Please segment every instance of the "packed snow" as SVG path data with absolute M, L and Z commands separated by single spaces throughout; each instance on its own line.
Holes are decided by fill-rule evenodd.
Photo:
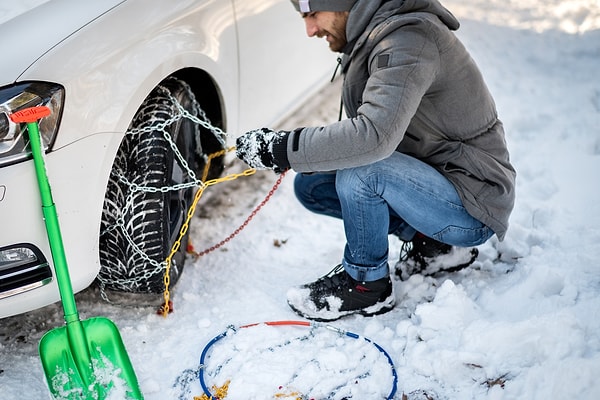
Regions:
M 413 276 L 406 281 L 394 280 L 398 306 L 389 313 L 369 318 L 354 316 L 330 323 L 338 330 L 351 332 L 374 341 L 391 356 L 397 376 L 396 399 L 562 399 L 594 400 L 600 398 L 600 139 L 600 1 L 594 0 L 447 0 L 443 2 L 462 22 L 458 34 L 482 69 L 506 128 L 508 144 L 517 173 L 517 200 L 505 242 L 493 238 L 481 247 L 476 263 L 463 271 L 433 277 Z M 293 173 L 288 173 L 275 193 L 241 233 L 218 250 L 196 259 L 191 256 L 180 282 L 171 291 L 175 311 L 165 318 L 154 313 L 162 297 L 109 294 L 110 303 L 102 299 L 96 286 L 75 296 L 82 318 L 105 315 L 118 325 L 146 400 L 192 399 L 203 394 L 198 378 L 200 355 L 210 341 L 222 332 L 233 332 L 211 346 L 204 373 L 208 385 L 222 386 L 229 379 L 228 399 L 333 398 L 383 399 L 389 394 L 394 380 L 388 360 L 366 340 L 354 340 L 325 327 L 254 326 L 244 329 L 229 328 L 266 321 L 299 320 L 285 302 L 287 288 L 314 280 L 340 262 L 344 244 L 342 222 L 304 211 L 294 198 L 292 187 Z M 45 331 L 62 325 L 62 309 L 59 304 L 0 321 L 0 400 L 50 398 L 36 348 Z M 278 176 L 265 171 L 210 187 L 205 193 L 191 225 L 192 244 L 198 252 L 224 239 L 242 223 L 272 188 Z M 279 128 L 324 124 L 337 120 L 341 82 L 335 81 L 283 122 Z M 390 236 L 390 263 L 398 259 L 401 242 Z M 346 387 L 330 397 L 317 390 L 332 381 L 330 388 Z M 227 173 L 238 172 L 246 167 L 233 159 Z

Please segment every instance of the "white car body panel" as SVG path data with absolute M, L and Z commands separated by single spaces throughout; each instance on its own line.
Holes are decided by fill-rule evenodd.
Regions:
M 66 255 L 74 290 L 79 291 L 90 285 L 99 271 L 98 239 L 105 189 L 118 146 L 140 104 L 158 83 L 174 72 L 184 68 L 193 67 L 206 71 L 217 84 L 221 94 L 227 130 L 233 138 L 245 130 L 276 123 L 323 84 L 335 66 L 335 57 L 324 44 L 306 38 L 302 21 L 288 0 L 180 0 L 174 3 L 155 0 L 51 0 L 0 25 L 0 44 L 12 43 L 10 54 L 0 65 L 0 86 L 25 81 L 45 81 L 61 84 L 65 89 L 65 99 L 60 128 L 51 152 L 46 155 L 47 169 L 60 222 Z M 32 161 L 26 161 L 0 168 L 0 248 L 18 243 L 31 243 L 38 247 L 50 262 L 50 253 L 42 217 L 38 190 Z M 0 299 L 0 318 L 28 311 L 60 300 L 54 279 L 50 284 L 16 295 Z
M 326 41 L 306 38 L 304 21 L 290 4 L 289 0 L 236 0 L 236 14 L 241 21 L 238 24 L 240 47 L 240 84 L 241 122 L 240 131 L 256 128 L 265 123 L 264 116 L 256 113 L 249 105 L 258 100 L 263 104 L 265 109 L 273 110 L 276 117 L 291 113 L 290 104 L 297 105 L 317 90 L 315 76 L 324 76 L 328 79 L 335 68 L 337 56 L 329 50 Z M 244 20 L 250 16 L 254 19 L 252 24 Z M 253 15 L 257 10 L 264 11 L 259 15 Z M 322 60 L 326 60 L 324 71 Z M 288 93 L 295 94 L 291 98 Z
M 75 32 L 81 27 L 124 0 L 99 0 L 91 2 L 85 2 L 69 0 L 54 0 L 23 10 L 23 12 L 4 22 L 2 28 L 2 32 L 10 32 L 10 35 L 4 34 L 0 36 L 0 45 L 3 50 L 3 61 L 0 65 L 0 86 L 13 83 L 26 68 L 34 63 L 39 57 L 47 52 L 58 43 Z M 69 19 L 60 17 L 69 14 Z M 61 23 L 56 24 L 58 17 Z

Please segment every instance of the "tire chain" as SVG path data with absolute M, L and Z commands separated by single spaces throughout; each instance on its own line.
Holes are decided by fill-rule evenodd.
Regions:
M 138 246 L 125 229 L 126 222 L 124 219 L 126 214 L 133 206 L 133 199 L 136 192 L 142 191 L 152 193 L 161 192 L 163 193 L 182 190 L 193 187 L 206 188 L 206 183 L 196 177 L 195 173 L 190 167 L 170 135 L 166 130 L 167 127 L 181 119 L 186 118 L 206 129 L 213 132 L 215 136 L 223 140 L 230 135 L 217 127 L 212 125 L 205 113 L 198 105 L 197 110 L 199 115 L 195 116 L 189 113 L 172 95 L 166 87 L 161 86 L 157 87 L 164 95 L 168 97 L 177 111 L 172 117 L 157 125 L 128 130 L 124 135 L 141 135 L 160 130 L 174 154 L 191 179 L 190 182 L 182 183 L 176 185 L 159 187 L 141 186 L 128 180 L 124 175 L 118 173 L 117 178 L 130 188 L 126 198 L 126 203 L 115 223 L 103 231 L 101 235 L 115 229 L 120 229 L 124 237 L 140 257 L 150 265 L 154 267 L 133 278 L 123 279 L 115 279 L 110 283 L 131 287 L 138 286 L 138 282 L 143 282 L 158 274 L 164 274 L 168 267 L 165 260 L 159 261 L 152 259 Z M 105 301 L 110 302 L 105 290 L 106 282 L 98 275 L 101 296 Z

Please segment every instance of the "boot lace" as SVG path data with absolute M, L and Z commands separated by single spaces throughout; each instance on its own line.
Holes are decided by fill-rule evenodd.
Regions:
M 350 279 L 349 275 L 345 272 L 342 264 L 340 264 L 335 267 L 326 275 L 322 277 L 317 281 L 319 284 L 314 286 L 322 291 L 327 291 L 327 289 L 330 289 L 342 287 L 348 287 L 350 283 L 349 280 Z

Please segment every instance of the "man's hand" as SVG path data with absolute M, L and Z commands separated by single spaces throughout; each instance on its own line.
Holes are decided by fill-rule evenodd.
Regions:
M 276 131 L 266 128 L 248 131 L 236 139 L 236 156 L 253 168 L 260 169 L 271 169 L 280 174 L 287 166 L 283 168 L 277 164 L 273 154 L 273 146 L 284 143 L 289 132 L 283 131 Z

